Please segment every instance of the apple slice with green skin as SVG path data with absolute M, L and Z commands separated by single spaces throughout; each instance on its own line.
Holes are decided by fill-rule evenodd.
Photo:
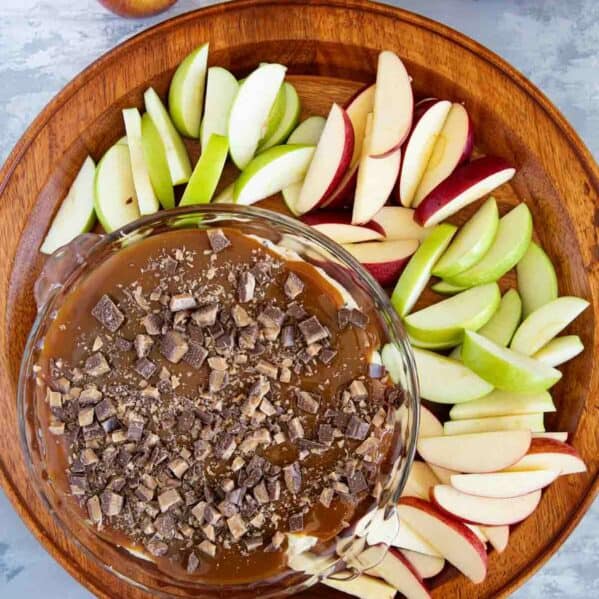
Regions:
M 209 203 L 213 196 L 223 171 L 226 161 L 228 153 L 228 142 L 226 137 L 214 133 L 204 148 L 196 165 L 180 202 L 180 206 L 184 206 Z
M 541 362 L 519 352 L 499 346 L 486 338 L 472 331 L 466 331 L 461 352 L 461 357 L 465 365 L 496 388 L 508 391 L 530 393 L 545 390 L 555 384 L 561 377 L 561 372 Z
M 435 227 L 422 243 L 408 264 L 394 289 L 391 299 L 392 304 L 399 315 L 403 317 L 410 312 L 430 279 L 432 269 L 449 244 L 458 227 L 448 224 L 443 224 Z
M 513 350 L 529 356 L 537 352 L 584 311 L 589 305 L 589 301 L 573 296 L 563 296 L 543 305 L 532 313 L 524 320 L 515 333 L 510 346 Z
M 253 71 L 241 84 L 230 109 L 228 127 L 228 135 L 231 157 L 238 168 L 242 170 L 250 163 L 264 134 L 270 112 L 285 77 L 286 67 L 278 64 L 264 64 Z
M 539 413 L 516 415 L 507 415 L 501 416 L 458 420 L 445 422 L 444 427 L 444 434 L 450 435 L 509 430 L 529 430 L 532 432 L 545 432 L 543 412 Z
M 259 152 L 274 146 L 285 142 L 297 124 L 301 110 L 301 102 L 296 90 L 290 83 L 284 82 L 282 88 L 285 100 L 284 106 L 285 108 L 276 128 L 269 135 L 268 132 L 264 139 L 260 143 L 258 149 Z
M 163 208 L 168 209 L 174 208 L 175 204 L 175 198 L 173 186 L 166 156 L 162 140 L 157 129 L 148 113 L 144 113 L 141 120 L 141 129 L 143 152 L 144 158 L 155 195 Z
M 515 169 L 504 160 L 500 158 L 491 156 L 484 156 L 457 168 L 452 174 L 429 193 L 416 208 L 415 220 L 424 227 L 432 226 L 446 219 L 466 206 L 490 193 L 496 188 L 510 180 L 515 175 Z
M 473 266 L 487 253 L 495 238 L 499 224 L 499 215 L 496 202 L 493 198 L 489 198 L 479 209 L 462 227 L 446 251 L 434 267 L 432 274 L 438 277 L 447 279 Z
M 97 167 L 94 182 L 94 208 L 99 221 L 107 234 L 139 218 L 140 215 L 132 173 L 129 146 L 121 143 L 116 143 L 104 154 Z
M 434 577 L 442 571 L 445 565 L 445 559 L 440 557 L 430 556 L 405 549 L 400 549 L 401 554 L 408 560 L 422 578 L 425 579 Z
M 396 240 L 415 239 L 422 242 L 430 233 L 431 229 L 426 229 L 417 224 L 413 219 L 413 210 L 408 208 L 397 206 L 384 206 L 374 215 L 373 220 L 383 227 L 386 239 L 391 241 Z
M 219 193 L 212 201 L 212 203 L 226 204 L 227 203 L 234 203 L 234 193 L 235 181 L 226 187 L 221 191 Z
M 408 334 L 408 339 L 411 346 L 423 349 L 437 351 L 442 351 L 450 349 L 455 349 L 458 343 L 454 342 L 430 341 L 426 341 L 412 335 Z
M 430 490 L 434 485 L 439 484 L 439 480 L 426 463 L 421 461 L 415 460 L 412 465 L 406 484 L 402 492 L 402 496 L 409 496 L 418 497 L 429 500 Z
M 558 287 L 557 278 L 554 267 L 546 253 L 532 240 L 527 251 L 519 262 L 516 267 L 518 287 L 522 300 L 523 308 L 523 314 L 525 318 L 543 305 L 558 298 Z
M 149 172 L 149 168 L 145 160 L 142 139 L 142 126 L 141 117 L 137 108 L 129 108 L 122 111 L 124 121 L 127 135 L 133 179 L 137 197 L 140 215 L 153 214 L 159 210 L 159 203 L 154 191 L 151 181 Z
M 277 130 L 285 112 L 287 99 L 284 87 L 285 83 L 283 83 L 278 92 L 269 114 L 262 139 L 259 141 L 257 152 L 261 151 L 263 149 L 267 149 L 266 142 L 274 135 Z M 243 84 L 244 80 L 240 80 L 240 84 Z M 269 63 L 261 63 L 261 66 Z
M 478 539 L 474 533 L 461 522 L 441 511 L 431 503 L 417 498 L 407 497 L 399 499 L 398 512 L 401 519 L 420 532 L 424 538 L 434 545 L 444 558 L 475 583 L 480 583 L 485 579 L 487 570 L 487 556 L 484 544 Z
M 500 498 L 508 498 L 522 496 L 544 488 L 553 482 L 559 476 L 559 471 L 551 470 L 535 470 L 526 472 L 503 472 L 480 474 L 456 474 L 451 477 L 451 486 L 460 492 L 479 497 Z
M 479 527 L 485 536 L 486 536 L 493 547 L 498 553 L 502 553 L 507 547 L 509 539 L 509 526 L 505 525 L 506 526 L 492 526 L 494 527 L 483 526 Z
M 167 111 L 158 95 L 153 88 L 148 88 L 144 95 L 145 106 L 162 140 L 166 155 L 172 182 L 176 185 L 187 182 L 191 174 L 191 164 L 184 143 L 172 122 Z
M 544 346 L 533 355 L 534 358 L 553 367 L 557 366 L 572 359 L 584 350 L 584 346 L 581 341 L 579 336 L 575 335 L 566 335 L 568 336 L 557 337 L 553 339 Z
M 372 138 L 370 148 L 370 152 L 373 157 L 383 157 L 398 150 L 408 135 L 412 125 L 414 102 L 410 78 L 402 62 L 396 54 L 390 51 L 384 51 L 379 54 L 374 98 Z
M 368 222 L 363 225 L 353 225 L 349 214 L 345 212 L 333 211 L 319 211 L 314 213 L 302 216 L 301 220 L 338 243 L 343 244 L 380 240 L 384 239 L 385 235 L 384 229 L 377 223 L 373 221 Z
M 481 378 L 463 364 L 459 362 L 433 352 L 417 348 L 413 349 L 420 385 L 420 394 L 422 398 L 439 403 L 447 403 L 451 404 L 474 400 L 490 393 L 493 388 L 491 384 Z
M 548 438 L 533 438 L 530 448 L 527 455 L 523 456 L 519 461 L 507 468 L 508 471 L 528 471 L 541 469 L 556 470 L 562 475 L 586 472 L 587 468 L 577 452 L 572 446 L 554 439 Z
M 437 293 L 444 295 L 452 295 L 457 294 L 469 288 L 467 287 L 453 285 L 445 281 L 441 280 L 431 286 L 431 289 Z
M 440 133 L 435 142 L 434 148 L 414 196 L 412 206 L 418 206 L 425 197 L 442 182 L 449 177 L 458 166 L 469 159 L 472 151 L 474 142 L 473 127 L 468 114 L 464 106 L 458 103 L 453 103 Z
M 172 78 L 169 90 L 169 111 L 174 124 L 182 135 L 198 139 L 200 132 L 200 125 L 202 116 L 206 78 L 209 44 L 205 43 L 190 53 L 179 65 Z
M 204 114 L 201 126 L 200 136 L 202 148 L 206 147 L 211 135 L 215 134 L 227 136 L 228 130 L 228 124 L 231 107 L 239 89 L 239 85 L 235 77 L 227 70 L 221 67 L 213 66 L 208 69 L 206 81 L 206 95 L 204 105 Z
M 411 207 L 418 186 L 426 170 L 434 149 L 435 144 L 440 134 L 451 108 L 451 102 L 444 100 L 438 100 L 428 106 L 415 124 L 405 145 L 402 168 L 399 183 L 399 196 L 402 206 Z
M 428 437 L 418 440 L 418 452 L 425 461 L 433 465 L 460 473 L 478 473 L 495 472 L 512 466 L 525 456 L 531 445 L 531 431 L 517 430 L 519 431 L 508 431 L 488 432 L 449 436 Z
M 525 204 L 520 204 L 500 219 L 495 238 L 492 245 L 480 261 L 470 268 L 446 279 L 450 284 L 469 286 L 486 283 L 498 280 L 518 263 L 528 248 L 532 234 L 532 217 L 528 208 Z
M 234 191 L 234 200 L 235 204 L 249 205 L 279 192 L 290 185 L 301 182 L 306 173 L 314 154 L 314 146 L 292 145 L 282 145 L 265 150 L 250 162 L 236 181 Z
M 426 342 L 443 343 L 454 346 L 461 342 L 465 330 L 478 330 L 488 321 L 498 308 L 501 296 L 497 283 L 490 283 L 485 285 L 474 287 L 428 307 L 408 315 L 403 320 L 409 335 Z
M 510 289 L 502 296 L 498 309 L 491 318 L 478 332 L 495 343 L 504 347 L 508 346 L 511 339 L 520 322 L 522 307 L 522 303 L 518 293 L 515 289 Z
M 332 195 L 348 168 L 350 163 L 354 145 L 354 136 L 352 124 L 346 112 L 336 104 L 333 104 L 315 151 L 314 156 L 307 173 L 297 202 L 295 207 L 298 214 L 304 214 L 321 205 Z
M 418 240 L 401 240 L 399 241 L 378 241 L 355 244 L 343 244 L 344 249 L 354 256 L 383 287 L 391 286 L 397 279 L 410 258 L 418 249 Z
M 59 248 L 67 244 L 78 235 L 91 230 L 95 222 L 94 199 L 94 190 L 95 166 L 93 159 L 87 156 L 69 189 L 56 214 L 40 248 L 41 253 L 49 255 Z
M 496 389 L 489 394 L 479 399 L 453 406 L 449 413 L 451 420 L 479 419 L 540 413 L 557 411 L 551 396 L 547 391 L 527 394 L 503 391 Z

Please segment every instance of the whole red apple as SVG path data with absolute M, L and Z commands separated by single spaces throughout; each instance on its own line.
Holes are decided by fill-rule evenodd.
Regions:
M 156 14 L 165 10 L 174 4 L 177 0 L 98 0 L 102 5 L 111 11 L 121 16 L 133 18 L 144 17 Z

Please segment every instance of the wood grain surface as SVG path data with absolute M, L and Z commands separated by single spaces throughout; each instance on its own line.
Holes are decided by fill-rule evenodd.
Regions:
M 0 172 L 0 389 L 0 482 L 18 512 L 46 549 L 78 580 L 99 597 L 149 597 L 90 561 L 55 525 L 31 487 L 19 443 L 16 408 L 17 377 L 24 345 L 35 314 L 32 287 L 43 261 L 37 251 L 51 219 L 87 152 L 97 159 L 123 132 L 121 108 L 142 105 L 142 93 L 151 83 L 163 96 L 174 69 L 185 54 L 205 40 L 211 41 L 210 63 L 222 65 L 243 76 L 260 61 L 286 63 L 304 103 L 304 114 L 325 114 L 332 100 L 343 102 L 360 84 L 373 80 L 377 54 L 382 49 L 394 49 L 405 61 L 418 94 L 464 101 L 474 123 L 478 151 L 502 156 L 519 168 L 516 178 L 496 194 L 503 208 L 520 201 L 528 203 L 534 216 L 536 235 L 556 265 L 561 293 L 585 297 L 593 304 L 570 329 L 582 338 L 587 351 L 563 368 L 563 380 L 553 389 L 558 411 L 547 420 L 551 430 L 569 430 L 573 443 L 588 465 L 588 474 L 561 478 L 545 492 L 539 509 L 513 532 L 508 549 L 501 555 L 491 553 L 488 579 L 477 587 L 448 571 L 437 581 L 433 596 L 465 598 L 506 596 L 533 573 L 555 551 L 583 515 L 598 490 L 599 452 L 599 366 L 594 358 L 599 340 L 599 206 L 599 169 L 576 134 L 553 105 L 530 82 L 494 54 L 459 33 L 417 15 L 362 0 L 242 0 L 189 13 L 151 28 L 114 49 L 73 80 L 43 111 L 20 140 Z M 324 587 L 318 587 L 301 595 L 309 598 L 342 596 Z

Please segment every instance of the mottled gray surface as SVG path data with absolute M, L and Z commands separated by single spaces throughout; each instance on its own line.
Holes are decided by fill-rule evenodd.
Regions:
M 420 12 L 462 31 L 499 53 L 523 72 L 551 98 L 575 127 L 595 156 L 599 155 L 599 0 L 483 0 L 404 0 L 389 3 Z M 113 16 L 92 0 L 0 0 L 0 121 L 3 127 L 0 142 L 0 161 L 4 160 L 22 132 L 53 95 L 86 65 L 124 39 L 146 27 L 165 18 L 213 2 L 193 0 L 182 0 L 166 14 L 144 21 L 128 21 Z M 45 599 L 79 599 L 91 596 L 51 559 L 22 524 L 4 495 L 0 491 L 0 598 L 18 599 L 36 596 L 42 589 Z M 544 599 L 551 598 L 588 599 L 599 596 L 599 502 L 593 508 L 557 555 L 515 595 L 520 599 Z

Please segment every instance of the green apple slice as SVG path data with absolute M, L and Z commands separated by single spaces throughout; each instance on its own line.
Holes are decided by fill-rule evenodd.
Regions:
M 421 397 L 430 401 L 447 404 L 454 404 L 474 400 L 486 395 L 492 391 L 493 386 L 460 362 L 424 349 L 413 348 L 419 381 Z
M 400 277 L 394 289 L 391 299 L 392 304 L 399 315 L 403 317 L 410 312 L 421 294 L 430 278 L 432 269 L 449 244 L 457 229 L 454 225 L 444 223 L 434 227 L 429 235 L 422 243 L 410 260 Z
M 495 238 L 499 222 L 499 215 L 496 201 L 490 197 L 469 220 L 463 225 L 446 251 L 434 267 L 432 274 L 441 278 L 447 278 L 457 274 L 473 266 L 484 256 L 491 246 Z
M 478 330 L 489 320 L 498 308 L 501 297 L 499 288 L 496 283 L 490 283 L 485 285 L 474 287 L 409 315 L 404 318 L 404 323 L 409 334 L 422 341 L 436 343 L 444 343 L 454 346 L 461 342 L 465 330 Z
M 546 390 L 558 381 L 561 377 L 561 372 L 539 361 L 512 350 L 499 346 L 483 336 L 471 331 L 466 331 L 462 347 L 461 356 L 464 364 L 486 381 L 495 387 L 507 391 L 529 393 Z
M 173 76 L 169 90 L 169 95 L 168 99 L 170 115 L 175 126 L 182 135 L 193 138 L 199 138 L 201 118 L 203 110 L 204 94 L 206 78 L 209 44 L 205 43 L 193 51 L 180 63 Z
M 212 203 L 234 203 L 234 191 L 235 183 L 233 182 L 221 191 L 219 193 L 213 200 Z
M 469 287 L 464 287 L 453 285 L 445 281 L 441 280 L 431 286 L 431 289 L 437 293 L 444 295 L 451 295 L 465 291 Z
M 551 396 L 546 390 L 534 393 L 515 393 L 495 389 L 489 394 L 476 400 L 455 405 L 451 409 L 449 415 L 452 420 L 476 419 L 550 412 L 557 411 Z
M 180 202 L 180 206 L 203 204 L 209 203 L 213 196 L 223 171 L 226 161 L 228 153 L 228 142 L 226 137 L 217 134 L 213 134 L 204 149 L 196 165 Z
M 263 142 L 272 136 L 277 129 L 282 118 L 285 112 L 286 104 L 287 99 L 283 82 L 278 92 L 269 114 L 263 136 L 258 146 L 258 152 L 262 147 Z
M 533 355 L 534 358 L 554 367 L 570 360 L 579 354 L 585 349 L 579 336 L 575 335 L 566 335 L 568 336 L 557 337 L 553 339 L 534 354 Z
M 303 181 L 290 185 L 284 188 L 281 193 L 286 206 L 291 213 L 295 216 L 300 216 L 300 214 L 296 208 L 298 202 L 302 187 Z
M 238 204 L 249 205 L 266 198 L 293 184 L 300 183 L 304 178 L 315 150 L 315 146 L 293 145 L 283 145 L 270 148 L 259 155 L 248 164 L 235 183 L 234 196 L 234 202 Z
M 522 303 L 518 291 L 511 289 L 505 293 L 501 299 L 498 309 L 485 325 L 477 332 L 500 346 L 507 347 L 520 322 L 522 307 Z
M 123 109 L 123 114 L 129 149 L 132 173 L 135 188 L 138 201 L 139 211 L 141 215 L 153 214 L 159 210 L 159 203 L 153 188 L 150 177 L 148 165 L 145 160 L 142 139 L 142 123 L 140 114 L 137 108 Z
M 95 223 L 94 198 L 94 188 L 95 164 L 91 157 L 87 156 L 59 208 L 40 248 L 41 253 L 50 255 L 57 249 L 67 244 L 79 234 L 89 231 Z
M 524 204 L 520 204 L 500 219 L 499 224 L 495 238 L 490 248 L 480 261 L 470 268 L 454 276 L 446 278 L 448 282 L 455 285 L 472 286 L 496 281 L 517 264 L 528 248 L 532 234 L 532 218 L 528 207 Z
M 465 434 L 511 430 L 528 430 L 532 432 L 545 432 L 544 419 L 544 413 L 531 413 L 533 414 L 513 415 L 459 420 L 453 421 L 448 421 L 444 423 L 444 434 L 448 435 Z
M 300 123 L 294 130 L 289 137 L 287 141 L 288 144 L 294 144 L 317 145 L 320 138 L 326 122 L 325 118 L 321 116 L 311 116 Z
M 279 120 L 276 128 L 271 132 L 267 131 L 266 135 L 259 145 L 258 150 L 261 152 L 271 147 L 284 143 L 294 129 L 298 122 L 301 110 L 301 102 L 296 90 L 290 83 L 284 82 L 282 88 L 285 100 L 284 105 L 284 112 Z
M 514 350 L 528 356 L 534 354 L 544 346 L 575 319 L 578 315 L 588 307 L 589 301 L 573 296 L 563 296 L 543 305 L 527 317 L 515 332 L 510 347 Z
M 200 138 L 202 148 L 206 147 L 212 134 L 227 136 L 228 132 L 228 124 L 231 107 L 239 89 L 239 84 L 234 76 L 227 70 L 221 67 L 214 66 L 208 69 L 206 83 L 206 95 L 204 105 L 204 115 L 201 126 Z
M 144 95 L 146 109 L 155 125 L 162 140 L 166 155 L 172 182 L 176 185 L 187 182 L 191 174 L 191 165 L 187 151 L 183 141 L 173 124 L 160 98 L 153 88 L 148 88 Z
M 140 215 L 132 173 L 129 146 L 118 142 L 104 154 L 97 167 L 94 182 L 94 207 L 99 221 L 107 233 L 111 232 L 139 218 Z
M 147 167 L 154 192 L 160 203 L 164 209 L 170 209 L 175 207 L 175 197 L 169 169 L 163 144 L 158 131 L 148 113 L 145 113 L 141 119 L 142 144 L 145 162 Z
M 231 157 L 240 170 L 244 169 L 253 158 L 260 140 L 263 136 L 270 112 L 285 77 L 286 67 L 278 64 L 267 64 L 257 68 L 242 83 L 231 107 L 228 125 L 228 134 Z
M 538 308 L 547 303 L 554 300 L 558 297 L 558 288 L 557 277 L 553 265 L 544 250 L 534 242 L 531 242 L 528 249 L 516 267 L 518 287 L 522 300 L 523 308 L 523 314 L 525 318 Z
M 455 342 L 429 341 L 424 340 L 409 334 L 408 339 L 412 347 L 415 347 L 437 351 L 440 351 L 455 348 L 457 344 Z

